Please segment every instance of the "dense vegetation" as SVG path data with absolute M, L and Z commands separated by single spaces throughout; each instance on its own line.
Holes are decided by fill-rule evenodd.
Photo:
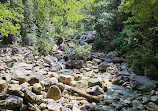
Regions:
M 95 32 L 94 48 L 101 51 L 106 52 L 115 50 L 121 55 L 125 55 L 125 59 L 132 65 L 136 72 L 142 74 L 150 72 L 149 69 L 152 68 L 157 69 L 158 67 L 158 7 L 158 0 L 0 0 L 0 38 L 2 41 L 2 43 L 17 43 L 21 45 L 34 45 L 34 55 L 47 55 L 51 50 L 54 44 L 54 40 L 56 37 L 60 37 L 64 40 L 79 37 L 82 32 L 93 31 Z M 78 56 L 87 55 L 83 53 L 89 52 L 89 45 L 87 51 L 85 47 L 81 50 L 78 50 L 82 48 L 74 46 L 74 50 L 69 52 L 74 54 L 78 54 Z

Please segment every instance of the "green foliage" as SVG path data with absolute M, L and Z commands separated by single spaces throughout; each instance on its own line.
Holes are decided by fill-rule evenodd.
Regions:
M 15 6 L 13 5 L 17 5 L 19 2 L 16 0 L 14 3 L 14 4 L 11 4 L 9 5 L 5 3 L 1 3 L 0 1 L 0 34 L 1 38 L 5 36 L 6 36 L 7 38 L 8 34 L 13 34 L 19 36 L 20 36 L 20 22 L 22 22 L 24 17 L 22 13 L 18 11 L 21 9 L 19 8 L 20 9 L 16 9 L 12 8 Z
M 91 8 L 88 8 L 83 11 L 85 14 L 85 18 L 83 22 L 84 24 L 85 22 L 85 27 L 84 25 L 85 30 L 92 31 L 96 31 L 95 47 L 98 49 L 99 47 L 101 51 L 103 49 L 107 51 L 110 50 L 105 48 L 111 47 L 110 46 L 110 42 L 118 35 L 120 30 L 122 27 L 121 16 L 122 18 L 122 13 L 117 10 L 118 7 L 120 3 L 120 0 L 95 0 Z
M 41 38 L 39 39 L 38 40 L 34 47 L 33 54 L 36 55 L 48 55 L 51 51 L 52 47 L 52 43 L 49 43 L 51 42 L 46 39 L 42 38 Z
M 81 46 L 81 45 L 77 43 L 73 43 L 73 41 L 70 45 L 71 49 L 70 47 L 66 52 L 70 55 L 74 55 L 75 57 L 75 59 L 82 59 L 86 60 L 87 58 L 88 52 L 89 54 L 92 48 L 92 46 L 87 44 L 87 42 L 85 45 Z
M 158 15 L 157 10 L 158 12 L 158 5 L 157 7 L 158 1 L 156 0 L 122 0 L 122 2 L 120 8 L 120 9 L 126 13 L 131 13 L 132 16 L 127 18 L 129 19 L 125 22 L 128 23 L 133 23 L 131 22 L 140 23 L 145 26 L 145 27 L 150 29 L 153 30 L 157 30 L 158 32 L 158 25 L 157 27 L 158 19 Z

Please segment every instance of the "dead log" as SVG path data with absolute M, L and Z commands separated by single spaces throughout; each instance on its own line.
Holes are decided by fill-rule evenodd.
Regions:
M 93 96 L 85 92 L 78 89 L 74 87 L 70 87 L 66 89 L 70 92 L 73 92 L 79 94 L 79 95 L 84 97 L 90 102 L 100 102 L 100 100 L 95 96 Z

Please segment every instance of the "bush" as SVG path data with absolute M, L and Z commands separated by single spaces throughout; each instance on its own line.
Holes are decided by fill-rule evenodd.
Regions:
M 71 46 L 66 52 L 69 54 L 67 55 L 74 56 L 75 56 L 75 59 L 82 59 L 86 60 L 87 58 L 88 52 L 89 54 L 92 48 L 92 46 L 87 44 L 86 42 L 85 45 L 82 46 L 78 43 L 73 43 L 73 42 L 69 45 Z
M 36 55 L 48 55 L 50 53 L 52 46 L 52 45 L 47 39 L 42 38 L 38 39 L 38 40 L 34 47 L 33 54 Z

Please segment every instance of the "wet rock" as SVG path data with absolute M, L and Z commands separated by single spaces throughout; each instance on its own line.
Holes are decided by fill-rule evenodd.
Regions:
M 48 90 L 47 94 L 47 98 L 51 98 L 56 100 L 61 98 L 62 97 L 61 92 L 61 90 L 56 86 L 55 85 L 51 86 Z
M 101 71 L 106 71 L 109 66 L 110 68 L 110 63 L 104 62 L 103 62 L 98 66 L 98 70 Z
M 128 71 L 124 70 L 125 71 L 119 71 L 115 72 L 115 74 L 125 76 L 130 76 L 131 75 Z
M 96 105 L 91 105 L 90 108 L 90 110 L 95 111 L 102 111 L 103 110 L 100 106 Z
M 126 98 L 128 99 L 124 100 L 124 103 L 130 105 L 131 105 L 132 101 L 131 102 L 131 98 Z
M 104 93 L 104 91 L 100 86 L 96 85 L 96 86 L 88 88 L 87 90 L 87 94 L 88 93 L 92 95 L 96 95 L 96 96 Z
M 156 103 L 150 102 L 147 104 L 146 105 L 148 110 L 153 111 L 158 111 L 158 105 L 154 104 Z
M 62 104 L 58 103 L 51 103 L 47 105 L 49 111 L 59 111 L 62 106 Z
M 0 80 L 0 93 L 5 91 L 7 88 L 7 82 L 4 80 Z
M 98 86 L 102 87 L 102 81 L 98 79 L 90 79 L 88 82 L 88 86 L 92 87 L 96 85 L 100 85 Z
M 72 80 L 72 76 L 68 75 L 65 75 L 61 74 L 58 79 L 59 81 L 65 84 L 71 85 L 70 84 L 70 83 Z
M 42 91 L 42 87 L 40 83 L 35 83 L 33 86 L 33 91 L 37 93 L 38 94 Z
M 135 89 L 143 91 L 150 91 L 154 88 L 156 87 L 155 82 L 152 81 L 144 76 L 134 75 L 132 75 L 130 79 L 130 86 Z
M 149 99 L 146 97 L 142 97 L 142 103 L 144 104 L 148 103 Z
M 71 68 L 75 68 L 79 69 L 83 67 L 85 63 L 83 60 L 69 60 L 66 62 L 66 66 Z
M 43 58 L 44 62 L 50 65 L 54 63 L 57 63 L 58 59 L 55 57 L 51 56 L 47 56 Z
M 151 99 L 151 101 L 157 104 L 158 104 L 158 96 L 152 96 Z
M 0 100 L 0 108 L 5 109 L 13 110 L 14 109 L 20 108 L 22 106 L 23 100 L 21 97 L 11 95 L 4 100 Z

